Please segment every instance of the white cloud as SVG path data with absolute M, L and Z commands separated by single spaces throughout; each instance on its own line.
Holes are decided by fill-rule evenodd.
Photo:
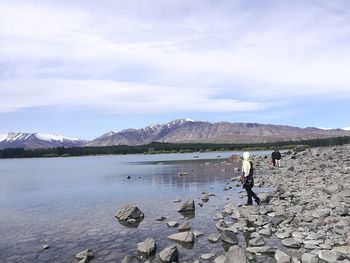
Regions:
M 218 99 L 211 96 L 215 91 L 208 89 L 193 89 L 181 87 L 158 86 L 135 83 L 100 80 L 70 80 L 48 79 L 24 79 L 20 80 L 5 80 L 0 83 L 1 100 L 0 111 L 4 112 L 33 107 L 58 106 L 69 108 L 80 107 L 93 108 L 118 113 L 134 113 L 175 112 L 198 111 L 206 112 L 217 111 L 226 112 L 235 111 L 260 110 L 266 107 L 264 104 L 227 99 Z M 31 87 L 27 88 L 29 82 Z
M 348 127 L 342 128 L 343 130 L 350 131 L 350 126 Z
M 350 98 L 350 79 L 347 72 L 350 67 L 350 17 L 346 11 L 347 2 L 330 3 L 324 0 L 319 3 L 259 1 L 254 6 L 237 1 L 224 1 L 214 4 L 209 1 L 145 1 L 141 5 L 134 1 L 107 1 L 97 6 L 85 1 L 64 4 L 60 1 L 13 1 L 0 4 L 0 65 L 3 69 L 3 79 L 0 72 L 0 92 L 5 95 L 0 97 L 0 112 L 40 106 L 91 107 L 114 111 L 155 112 L 168 111 L 197 111 L 220 112 L 264 109 L 274 104 L 275 99 L 292 101 L 301 98 L 311 100 L 315 97 L 338 98 Z M 15 94 L 26 94 L 20 97 Z

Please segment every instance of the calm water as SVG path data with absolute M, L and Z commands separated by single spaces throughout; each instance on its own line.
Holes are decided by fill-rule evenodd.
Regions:
M 219 255 L 225 252 L 221 242 L 210 244 L 206 238 L 212 233 L 217 233 L 212 217 L 224 207 L 227 198 L 236 203 L 246 201 L 239 199 L 238 192 L 243 189 L 232 184 L 233 190 L 223 191 L 226 180 L 239 175 L 234 172 L 234 166 L 226 164 L 224 159 L 235 152 L 217 152 L 213 153 L 111 156 L 78 157 L 74 158 L 22 159 L 0 160 L 0 262 L 76 262 L 74 255 L 87 248 L 92 249 L 97 257 L 91 262 L 119 262 L 126 254 L 137 255 L 136 244 L 148 237 L 156 238 L 159 251 L 172 242 L 165 237 L 177 232 L 177 228 L 167 228 L 166 221 L 174 220 L 180 223 L 185 219 L 177 211 L 179 204 L 173 201 L 178 198 L 182 200 L 193 198 L 197 202 L 203 190 L 215 193 L 217 197 L 210 197 L 210 201 L 202 207 L 197 206 L 194 218 L 188 219 L 193 230 L 203 231 L 205 235 L 197 239 L 193 247 L 183 247 L 179 244 L 180 262 L 191 262 L 203 253 L 212 252 Z M 114 216 L 118 208 L 127 203 L 136 204 L 145 214 L 145 218 L 137 228 L 127 228 L 119 224 Z M 187 171 L 189 175 L 181 178 L 176 174 L 181 171 Z M 156 218 L 162 216 L 168 217 L 164 222 L 155 222 Z M 43 251 L 42 244 L 50 244 L 50 248 Z M 240 244 L 245 246 L 245 241 L 242 235 Z M 263 154 L 266 152 L 256 152 L 256 154 Z

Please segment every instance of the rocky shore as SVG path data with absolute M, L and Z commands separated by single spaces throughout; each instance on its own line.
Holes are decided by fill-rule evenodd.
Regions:
M 121 263 L 141 262 L 182 262 L 177 246 L 196 243 L 198 238 L 203 242 L 214 243 L 220 241 L 226 245 L 227 252 L 219 255 L 213 251 L 206 251 L 199 257 L 187 262 L 241 263 L 246 262 L 264 262 L 260 257 L 268 255 L 273 262 L 284 263 L 291 262 L 295 263 L 332 262 L 350 262 L 350 145 L 345 146 L 305 149 L 301 148 L 285 153 L 282 159 L 282 167 L 272 167 L 269 161 L 269 156 L 261 156 L 252 158 L 255 165 L 255 189 L 262 201 L 261 205 L 247 206 L 243 205 L 247 198 L 241 191 L 242 204 L 234 203 L 228 200 L 216 214 L 208 215 L 208 224 L 214 224 L 218 232 L 213 233 L 201 233 L 196 230 L 196 226 L 191 226 L 191 216 L 184 215 L 186 221 L 178 227 L 177 222 L 167 222 L 165 217 L 155 218 L 155 221 L 163 222 L 174 229 L 174 235 L 153 237 L 135 245 L 138 250 L 138 255 L 127 255 Z M 118 212 L 118 219 L 124 219 L 131 223 L 143 219 L 144 214 L 135 207 L 121 208 Z M 196 208 L 194 200 L 190 199 L 180 204 L 178 211 L 194 212 Z M 192 197 L 199 201 L 197 205 L 204 206 L 216 193 L 203 192 L 202 196 Z M 158 239 L 172 239 L 173 244 L 158 251 L 156 243 Z M 237 178 L 232 178 L 230 182 L 226 182 L 223 192 L 228 193 L 232 187 L 241 187 Z M 269 188 L 270 192 L 260 192 L 259 188 Z M 240 242 L 240 236 L 244 236 L 245 242 Z M 84 257 L 83 262 L 87 261 L 89 257 Z

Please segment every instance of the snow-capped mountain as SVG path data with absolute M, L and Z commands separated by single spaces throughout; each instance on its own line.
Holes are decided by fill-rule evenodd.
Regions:
M 221 122 L 213 123 L 200 121 L 196 121 L 189 119 L 180 119 L 164 124 L 156 124 L 140 129 L 127 129 L 120 132 L 110 132 L 86 144 L 92 146 L 132 145 L 139 145 L 154 142 L 185 143 L 262 143 L 282 141 L 292 141 L 310 139 L 325 138 L 341 136 L 350 136 L 350 131 L 339 129 L 301 128 L 288 126 L 252 123 L 237 123 Z
M 86 141 L 75 138 L 67 137 L 60 135 L 55 134 L 33 133 L 17 133 L 11 132 L 6 134 L 0 134 L 0 148 L 16 148 L 20 147 L 25 148 L 47 148 L 64 146 L 65 147 L 72 147 L 85 145 Z

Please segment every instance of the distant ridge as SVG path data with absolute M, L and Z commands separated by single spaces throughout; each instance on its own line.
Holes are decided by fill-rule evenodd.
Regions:
M 147 144 L 151 142 L 190 143 L 265 143 L 281 141 L 292 141 L 333 137 L 344 136 L 350 136 L 350 131 L 339 129 L 323 129 L 311 127 L 303 128 L 281 125 L 262 124 L 254 123 L 238 123 L 220 122 L 214 123 L 199 121 L 195 121 L 191 119 L 178 119 L 168 123 L 151 125 L 141 129 L 126 129 L 119 132 L 110 132 L 87 143 L 87 146 L 101 146 L 124 145 L 138 145 Z
M 148 144 L 152 142 L 185 143 L 219 143 L 232 144 L 267 143 L 286 141 L 295 141 L 313 139 L 317 139 L 346 136 L 350 136 L 350 127 L 342 129 L 314 128 L 314 127 L 303 128 L 281 125 L 277 125 L 253 123 L 241 123 L 219 122 L 215 123 L 209 122 L 197 121 L 187 118 L 185 119 L 179 119 L 163 124 L 154 124 L 141 129 L 125 129 L 119 132 L 111 131 L 91 141 L 84 140 L 55 134 L 31 133 L 18 133 L 12 132 L 5 134 L 0 134 L 0 149 L 9 148 L 23 148 L 28 149 L 62 147 L 103 146 L 126 145 L 132 146 Z
M 81 146 L 87 143 L 87 141 L 55 134 L 33 133 L 19 133 L 12 132 L 5 134 L 0 134 L 0 149 L 5 148 L 20 148 L 18 147 L 30 149 L 35 148 L 43 148 L 62 147 L 60 146 L 68 147 L 72 147 Z

